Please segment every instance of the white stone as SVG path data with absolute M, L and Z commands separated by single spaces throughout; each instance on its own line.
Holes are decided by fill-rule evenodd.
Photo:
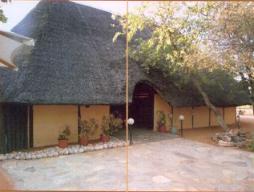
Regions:
M 6 156 L 1 154 L 0 157 L 0 161 L 6 160 Z
M 104 145 L 103 143 L 103 148 L 106 149 L 108 148 L 108 144 L 106 142 Z
M 15 157 L 16 160 L 19 160 L 20 158 L 19 154 L 18 156 L 17 154 Z
M 78 153 L 83 153 L 84 151 L 83 147 L 82 149 L 81 147 L 78 151 L 80 152 Z
M 218 145 L 226 147 L 230 147 L 234 146 L 234 143 L 230 142 L 222 141 L 224 140 L 219 140 Z

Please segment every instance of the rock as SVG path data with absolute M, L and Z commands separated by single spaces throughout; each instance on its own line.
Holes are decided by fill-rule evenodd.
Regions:
M 79 150 L 79 153 L 83 153 L 84 152 L 84 148 L 82 146 Z
M 9 153 L 10 154 L 6 154 L 6 159 L 9 160 L 14 158 L 14 155 Z
M 2 154 L 0 156 L 0 161 L 6 160 L 6 156 Z
M 94 150 L 94 146 L 90 144 L 87 146 L 87 151 L 93 151 Z
M 234 143 L 233 142 L 229 142 L 221 140 L 219 140 L 218 145 L 226 147 L 233 147 L 234 145 Z
M 125 146 L 126 145 L 125 141 L 112 137 L 110 141 L 106 143 L 104 143 L 90 144 L 86 146 L 76 145 L 71 145 L 68 147 L 64 149 L 58 147 L 52 147 L 37 151 L 25 152 L 14 152 L 6 154 L 0 154 L 0 161 L 6 160 L 9 159 L 23 160 L 38 159 L 50 157 L 56 157 L 62 155 L 66 155 L 78 153 L 82 153 L 87 151 L 91 151 L 105 149 L 119 147 Z M 226 145 L 223 142 L 222 145 Z M 241 141 L 241 138 L 238 140 Z M 235 138 L 233 139 L 237 139 L 239 138 Z
M 109 142 L 111 143 L 108 143 L 108 148 L 113 148 L 113 142 Z
M 15 157 L 16 160 L 19 160 L 20 158 L 19 154 L 18 156 L 17 154 Z
M 66 149 L 65 149 L 63 154 L 66 155 L 70 154 L 68 153 L 70 152 Z
M 222 137 L 222 140 L 226 142 L 231 142 L 232 140 L 230 136 L 226 135 Z

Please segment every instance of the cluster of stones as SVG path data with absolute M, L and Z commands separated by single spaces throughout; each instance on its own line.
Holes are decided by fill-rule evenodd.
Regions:
M 44 149 L 35 151 L 23 152 L 14 152 L 6 154 L 0 154 L 0 161 L 3 160 L 9 160 L 13 159 L 20 160 L 28 160 L 45 158 L 61 156 L 62 155 L 68 155 L 73 154 L 82 153 L 90 151 L 94 151 L 99 150 L 112 148 L 121 147 L 125 146 L 126 142 L 121 140 L 115 139 L 110 139 L 112 140 L 106 143 L 102 143 L 90 144 L 86 146 L 78 145 L 69 145 L 67 148 L 51 147 Z
M 227 132 L 216 133 L 214 137 L 212 137 L 212 140 L 216 142 L 219 146 L 230 147 L 243 147 L 248 141 L 248 137 L 247 133 L 243 133 L 238 131 L 231 130 Z

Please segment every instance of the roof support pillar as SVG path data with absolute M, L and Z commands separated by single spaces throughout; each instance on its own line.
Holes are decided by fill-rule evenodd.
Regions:
M 76 106 L 78 107 L 78 137 L 81 131 L 81 114 L 80 105 Z
M 33 146 L 33 105 L 28 105 L 27 108 L 27 127 L 28 125 L 27 133 L 28 135 L 27 140 L 28 138 L 27 148 L 32 148 Z
M 223 106 L 222 110 L 223 116 L 223 120 L 225 120 L 225 108 Z
M 171 115 L 172 113 L 171 120 L 171 128 L 173 128 L 174 114 L 174 108 L 175 107 L 171 106 Z
M 192 105 L 192 128 L 194 128 L 194 107 Z
M 209 126 L 211 129 L 211 109 L 209 107 Z

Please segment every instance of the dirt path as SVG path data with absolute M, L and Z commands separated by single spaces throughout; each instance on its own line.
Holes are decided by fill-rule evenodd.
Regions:
M 192 140 L 198 141 L 203 143 L 214 144 L 211 139 L 211 138 L 216 132 L 220 132 L 223 131 L 222 128 L 218 127 L 214 127 L 210 128 L 200 128 L 184 130 L 184 138 L 186 138 Z M 245 115 L 240 117 L 240 123 L 241 131 L 245 132 L 249 132 L 253 134 L 254 134 L 254 116 L 249 115 Z M 237 127 L 235 124 L 234 126 L 230 126 L 233 128 L 237 129 Z

